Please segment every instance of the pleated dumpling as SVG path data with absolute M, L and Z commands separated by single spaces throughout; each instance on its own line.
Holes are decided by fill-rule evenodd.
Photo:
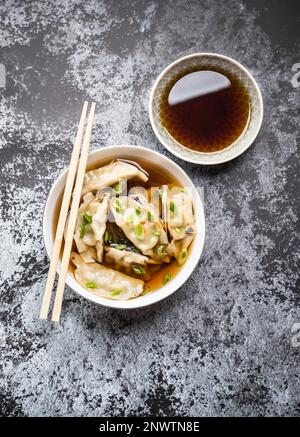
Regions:
M 174 187 L 170 190 L 167 188 L 164 189 L 164 195 L 162 199 L 166 222 L 169 233 L 172 239 L 171 243 L 167 249 L 168 253 L 171 257 L 175 257 L 178 264 L 182 265 L 186 260 L 188 253 L 187 249 L 193 240 L 195 235 L 195 219 L 192 201 L 186 190 L 179 187 Z
M 195 219 L 192 200 L 186 191 L 179 187 L 174 187 L 170 189 L 163 187 L 164 194 L 162 199 L 163 205 L 164 217 L 170 234 L 173 240 L 181 240 L 187 235 L 193 234 L 195 230 Z
M 153 263 L 149 258 L 141 254 L 125 250 L 120 250 L 113 247 L 105 247 L 105 262 L 109 263 L 113 263 L 117 265 L 125 267 L 130 266 L 136 265 L 145 266 L 149 263 Z
M 97 263 L 85 263 L 79 254 L 72 252 L 71 259 L 76 268 L 74 274 L 77 281 L 81 286 L 92 291 L 98 296 L 116 300 L 127 300 L 138 296 L 144 291 L 144 282 L 139 279 L 131 277 L 125 274 Z
M 97 253 L 97 260 L 101 263 L 103 254 L 103 238 L 105 231 L 108 212 L 109 196 L 108 194 L 104 194 L 101 200 L 96 198 L 86 203 L 82 203 L 79 209 L 75 230 L 74 238 L 79 254 L 87 250 L 89 246 L 95 246 Z
M 165 232 L 158 219 L 153 221 L 148 221 L 154 217 L 155 213 L 151 208 L 151 205 L 147 206 L 139 202 L 133 197 L 122 196 L 118 198 L 112 198 L 110 202 L 110 207 L 115 219 L 116 223 L 123 231 L 126 236 L 142 253 L 146 255 L 148 251 L 158 245 L 161 235 Z
M 82 196 L 89 192 L 94 192 L 102 188 L 109 187 L 113 185 L 122 180 L 126 180 L 137 179 L 147 183 L 148 178 L 148 174 L 142 169 L 138 166 L 133 165 L 128 162 L 125 162 L 121 160 L 116 160 L 107 165 L 104 166 L 97 169 L 86 172 L 82 192 Z
M 194 238 L 194 234 L 190 234 L 192 235 L 186 235 L 183 239 L 179 240 L 172 240 L 172 241 L 168 247 L 167 250 L 170 257 L 175 257 L 176 260 L 178 265 L 183 265 L 187 258 L 188 254 L 188 248 L 192 242 Z

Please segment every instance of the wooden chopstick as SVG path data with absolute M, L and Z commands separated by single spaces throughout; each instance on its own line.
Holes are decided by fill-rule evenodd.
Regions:
M 81 153 L 73 195 L 72 203 L 67 230 L 61 266 L 59 274 L 59 279 L 56 294 L 52 315 L 52 321 L 58 322 L 60 317 L 63 296 L 71 251 L 74 233 L 77 217 L 83 184 L 88 156 L 95 110 L 96 103 L 92 102 L 91 109 L 88 120 Z
M 69 206 L 77 168 L 78 160 L 80 152 L 88 106 L 87 100 L 84 104 L 77 132 L 71 157 L 65 188 L 60 213 L 56 232 L 53 250 L 45 290 L 43 297 L 40 314 L 40 319 L 47 319 L 48 315 L 54 281 L 62 243 L 64 230 L 68 213 Z

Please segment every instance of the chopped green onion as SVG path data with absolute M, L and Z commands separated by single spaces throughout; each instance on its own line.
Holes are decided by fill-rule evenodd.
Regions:
M 85 284 L 87 288 L 89 288 L 93 289 L 97 287 L 95 283 L 93 282 L 88 282 Z
M 188 255 L 188 253 L 187 249 L 182 249 L 179 253 L 177 257 L 176 256 L 176 260 L 178 264 L 179 265 L 185 264 L 183 263 L 185 262 Z
M 141 266 L 133 266 L 132 268 L 133 272 L 137 274 L 138 275 L 143 275 L 145 273 L 145 269 Z
M 188 254 L 187 249 L 183 249 L 181 253 L 181 257 L 185 259 L 186 258 Z
M 151 212 L 149 210 L 148 213 L 148 221 L 152 221 L 153 220 L 153 216 Z
M 106 230 L 104 235 L 104 239 L 105 243 L 108 243 L 111 239 L 111 234 Z
M 86 232 L 86 226 L 92 222 L 92 216 L 86 213 L 84 213 L 82 217 L 82 223 L 81 221 L 79 229 L 80 233 L 80 238 L 83 238 Z
M 185 192 L 185 188 L 181 187 L 180 190 L 181 192 Z
M 165 274 L 163 278 L 163 285 L 164 285 L 171 280 L 171 276 L 169 272 L 165 273 Z
M 92 221 L 92 216 L 86 213 L 83 215 L 83 220 L 86 224 L 90 224 Z
M 147 294 L 151 292 L 152 291 L 150 287 L 146 286 L 144 291 L 142 292 L 140 296 L 146 295 Z
M 113 247 L 118 250 L 122 250 L 126 249 L 127 246 L 124 244 L 120 244 L 116 246 Z
M 86 231 L 86 224 L 82 222 L 80 225 L 79 229 L 80 235 L 81 240 L 84 236 Z
M 126 181 L 122 180 L 124 181 L 120 181 L 114 185 L 113 189 L 116 194 L 117 195 L 121 194 L 124 190 L 126 187 Z
M 136 207 L 135 210 L 137 216 L 140 216 L 141 215 L 141 211 L 139 207 Z
M 134 220 L 134 216 L 133 212 L 131 212 L 127 220 L 127 221 L 129 224 L 133 224 Z
M 145 232 L 144 234 L 144 229 L 141 224 L 137 224 L 134 229 L 135 234 L 137 238 L 137 239 L 142 240 L 144 239 Z
M 119 198 L 115 199 L 115 209 L 117 213 L 121 213 L 122 209 L 122 205 L 119 199 L 117 199 Z
M 155 228 L 152 232 L 153 235 L 159 237 L 160 235 L 160 231 L 159 231 L 156 229 Z
M 169 207 L 171 212 L 174 214 L 176 213 L 176 206 L 174 202 L 172 201 L 171 200 Z
M 112 290 L 111 293 L 112 296 L 115 296 L 120 294 L 121 292 L 121 290 L 119 290 L 115 289 L 117 290 Z
M 161 257 L 161 256 L 165 256 L 167 252 L 166 251 L 167 245 L 165 244 L 163 244 L 156 247 L 156 254 Z

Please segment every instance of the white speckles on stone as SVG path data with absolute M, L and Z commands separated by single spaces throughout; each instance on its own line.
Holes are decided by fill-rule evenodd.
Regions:
M 146 32 L 144 31 L 148 31 L 151 29 L 151 25 L 153 22 L 155 17 L 155 13 L 157 8 L 157 5 L 153 2 L 145 9 L 144 16 L 145 14 L 145 19 L 141 22 L 140 27 L 141 34 L 142 33 Z

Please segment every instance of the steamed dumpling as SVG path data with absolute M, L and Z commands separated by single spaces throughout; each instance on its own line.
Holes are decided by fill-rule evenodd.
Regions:
M 93 263 L 97 261 L 97 253 L 95 247 L 90 246 L 84 251 L 80 253 L 80 255 L 83 261 L 87 263 Z
M 170 190 L 167 188 L 164 189 L 164 194 L 162 200 L 164 213 L 164 217 L 169 233 L 173 240 L 177 241 L 195 233 L 195 219 L 192 200 L 186 191 L 178 187 L 174 187 Z
M 154 260 L 141 254 L 125 250 L 120 250 L 113 247 L 105 247 L 105 254 L 104 259 L 105 263 L 111 266 L 115 269 L 123 272 L 131 276 L 138 277 L 144 280 L 149 280 L 151 277 L 151 272 L 153 269 L 149 269 L 149 265 L 157 265 L 161 263 Z
M 144 287 L 144 283 L 142 280 L 134 278 L 109 268 L 97 263 L 91 263 L 89 264 L 84 262 L 79 254 L 72 252 L 71 259 L 76 268 L 74 274 L 77 281 L 83 287 L 92 291 L 99 296 L 116 300 L 127 300 L 139 296 L 143 291 Z
M 148 201 L 147 196 L 136 193 L 132 195 L 130 191 L 130 197 L 132 197 L 138 202 L 142 205 L 142 208 L 148 216 L 149 221 L 153 222 L 154 226 L 154 231 L 156 235 L 159 235 L 158 240 L 156 244 L 153 248 L 149 248 L 143 251 L 144 254 L 152 259 L 157 262 L 170 262 L 170 258 L 167 254 L 167 250 L 169 243 L 165 225 L 162 221 L 159 214 L 159 208 L 156 208 L 153 204 Z
M 145 266 L 149 263 L 154 263 L 149 258 L 141 254 L 124 250 L 119 250 L 113 247 L 105 247 L 105 262 L 110 263 L 114 263 L 120 266 L 125 267 L 135 265 Z
M 184 238 L 188 235 L 194 234 L 195 228 L 195 220 L 192 201 L 187 192 L 178 187 L 174 187 L 170 190 L 165 187 L 163 198 L 163 207 L 166 221 L 169 232 L 173 240 L 180 240 Z
M 106 222 L 108 213 L 109 195 L 104 193 L 102 200 L 94 199 L 87 203 L 82 203 L 79 209 L 75 230 L 74 238 L 79 254 L 87 250 L 89 246 L 95 246 L 97 253 L 97 260 L 101 263 L 103 254 L 103 238 L 106 227 Z
M 145 208 L 142 204 L 138 202 L 132 197 L 123 196 L 118 198 L 112 198 L 110 202 L 110 207 L 115 219 L 116 223 L 123 231 L 126 236 L 143 254 L 148 250 L 156 246 L 159 240 L 160 232 L 157 228 L 156 223 L 148 222 L 148 214 L 149 210 Z
M 135 166 L 126 162 L 120 160 L 116 160 L 107 165 L 104 166 L 97 169 L 86 172 L 82 192 L 82 196 L 89 192 L 99 190 L 99 189 L 111 186 L 122 180 L 137 179 L 147 183 L 148 177 L 146 172 L 141 171 Z
M 193 233 L 192 235 L 188 235 L 182 239 L 180 240 L 173 240 L 169 246 L 168 247 L 168 253 L 170 257 L 175 257 L 176 261 L 177 261 L 178 265 L 182 265 L 186 261 L 188 254 L 188 248 L 192 242 L 194 238 L 194 237 Z

